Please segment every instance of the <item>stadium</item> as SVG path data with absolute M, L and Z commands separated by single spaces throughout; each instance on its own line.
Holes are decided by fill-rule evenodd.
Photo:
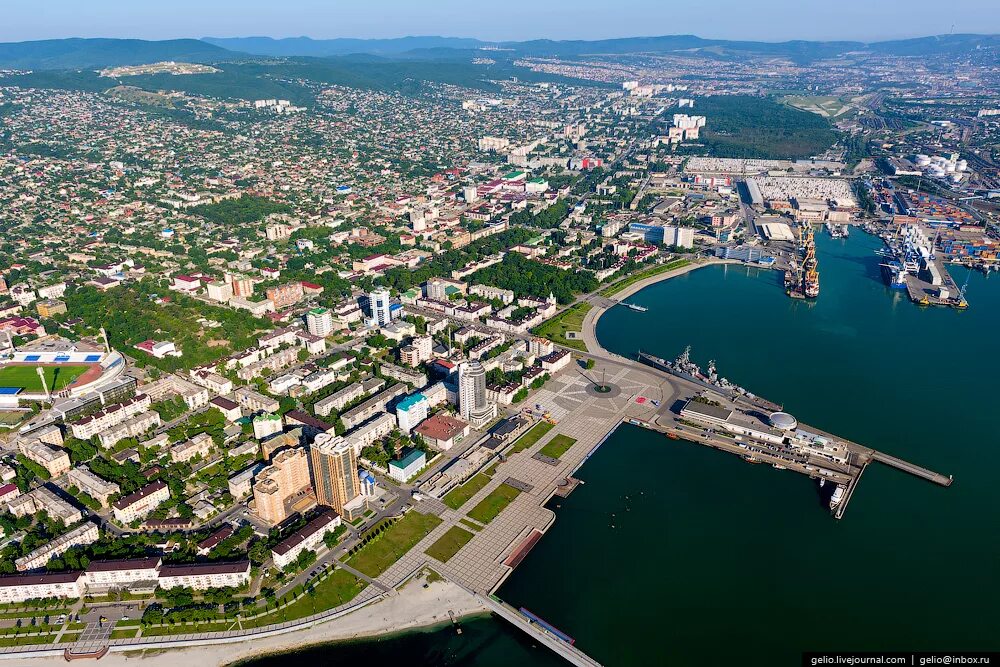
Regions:
M 124 357 L 111 349 L 106 344 L 93 340 L 70 341 L 57 336 L 49 336 L 0 353 L 0 405 L 7 408 L 16 407 L 22 401 L 50 401 L 54 399 L 75 397 L 98 388 L 117 378 L 125 369 Z

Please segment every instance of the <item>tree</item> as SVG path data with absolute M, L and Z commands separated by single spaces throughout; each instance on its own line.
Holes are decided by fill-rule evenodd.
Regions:
M 596 364 L 595 365 L 595 360 L 591 358 L 588 358 L 585 363 L 585 368 L 589 370 L 594 368 Z
M 261 564 L 265 562 L 269 556 L 270 551 L 265 540 L 258 540 L 252 544 L 248 552 L 248 556 L 253 563 L 257 564 Z

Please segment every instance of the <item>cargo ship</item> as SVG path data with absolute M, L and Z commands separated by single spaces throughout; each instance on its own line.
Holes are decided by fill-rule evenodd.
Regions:
M 818 263 L 815 252 L 815 242 L 811 226 L 806 226 L 803 235 L 803 246 L 804 256 L 801 269 L 796 273 L 786 272 L 785 281 L 786 293 L 789 297 L 799 299 L 810 299 L 818 297 L 820 290 Z

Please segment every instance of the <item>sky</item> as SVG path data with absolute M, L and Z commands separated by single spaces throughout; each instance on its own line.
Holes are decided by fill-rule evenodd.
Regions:
M 148 39 L 255 36 L 333 38 L 386 38 L 410 35 L 436 35 L 480 38 L 485 40 L 564 39 L 592 39 L 649 35 L 694 34 L 707 38 L 777 41 L 792 39 L 844 39 L 868 41 L 949 33 L 1000 33 L 999 0 L 675 0 L 378 0 L 1 0 L 0 5 L 0 42 L 73 37 L 120 37 Z

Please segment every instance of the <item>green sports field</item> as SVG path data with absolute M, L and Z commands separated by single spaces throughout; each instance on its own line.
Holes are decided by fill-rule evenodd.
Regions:
M 36 369 L 39 366 L 29 365 L 17 365 L 0 367 L 0 387 L 20 387 L 26 392 L 42 392 L 42 385 Z M 60 391 L 70 384 L 87 371 L 90 366 L 84 365 L 63 365 L 59 366 L 42 366 L 50 392 Z

